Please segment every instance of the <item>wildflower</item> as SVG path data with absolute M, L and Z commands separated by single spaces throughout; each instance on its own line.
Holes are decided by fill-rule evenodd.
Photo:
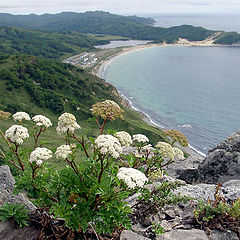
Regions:
M 16 121 L 20 121 L 21 122 L 23 120 L 27 120 L 27 121 L 31 120 L 30 115 L 25 112 L 18 112 L 14 114 L 12 115 L 14 116 L 12 116 L 15 122 Z
M 132 142 L 133 142 L 131 137 L 130 134 L 124 131 L 118 131 L 120 132 L 116 132 L 114 136 L 117 138 L 118 138 L 118 139 L 122 146 L 128 146 L 132 144 Z
M 81 127 L 77 124 L 75 116 L 69 113 L 63 113 L 58 119 L 58 125 L 56 129 L 57 133 L 61 135 L 62 134 L 69 132 L 69 133 L 73 134 L 76 129 L 80 129 Z
M 133 151 L 134 156 L 138 158 L 146 157 L 150 155 L 148 154 L 154 153 L 155 149 L 153 148 L 151 144 L 147 144 L 149 145 L 146 145 L 142 147 L 141 146 L 138 150 L 138 148 Z
M 133 141 L 135 141 L 139 143 L 144 143 L 149 142 L 149 140 L 145 135 L 141 134 L 135 134 L 137 135 L 133 135 Z
M 11 113 L 2 111 L 1 109 L 0 111 L 0 119 L 5 120 L 7 120 L 11 115 Z
M 148 179 L 145 175 L 145 174 L 138 170 L 133 168 L 129 168 L 124 167 L 120 168 L 117 174 L 118 179 L 122 180 L 126 183 L 128 187 L 132 189 L 136 187 L 143 187 L 143 186 L 148 180 Z
M 12 142 L 16 143 L 20 145 L 23 143 L 23 139 L 28 138 L 29 138 L 28 129 L 20 125 L 15 125 L 11 126 L 7 131 L 6 129 L 5 136 L 5 137 L 11 141 Z
M 55 153 L 57 159 L 66 159 L 68 156 L 69 155 L 73 153 L 71 149 L 70 145 L 62 145 L 58 147 Z
M 152 146 L 151 144 L 147 144 L 149 145 L 144 145 L 146 146 L 141 147 L 141 151 L 144 152 L 149 153 L 147 154 L 154 152 L 155 150 Z
M 92 109 L 91 110 L 93 115 L 98 116 L 103 119 L 107 120 L 111 120 L 111 121 L 116 119 L 119 118 L 123 119 L 124 118 L 123 116 L 124 110 L 122 110 L 118 104 L 111 100 L 106 100 L 103 102 L 97 102 L 96 104 L 92 105 Z
M 117 159 L 122 152 L 122 148 L 120 143 L 118 139 L 117 138 L 110 135 L 101 135 L 96 138 L 95 143 L 97 147 L 100 151 L 100 153 L 104 155 L 108 154 Z
M 160 169 L 156 169 L 152 171 L 148 174 L 150 175 L 148 176 L 151 181 L 153 181 L 158 180 L 163 178 L 164 174 L 162 170 Z
M 180 148 L 173 147 L 174 154 L 176 159 L 181 160 L 185 159 L 184 158 L 184 155 L 182 151 L 183 150 L 178 149 Z
M 32 118 L 32 120 L 37 123 L 35 124 L 38 126 L 45 126 L 47 128 L 51 126 L 52 126 L 51 120 L 46 117 L 42 115 L 37 115 Z
M 174 153 L 173 149 L 171 145 L 165 142 L 158 142 L 156 146 L 155 147 L 159 149 L 159 152 L 163 157 L 171 159 L 174 159 L 175 154 Z
M 173 142 L 177 142 L 176 141 L 180 143 L 180 145 L 185 146 L 183 147 L 188 147 L 188 140 L 186 136 L 184 134 L 177 130 L 173 130 L 174 129 L 170 130 L 166 130 L 163 132 L 173 140 Z
M 36 162 L 36 165 L 41 166 L 41 164 L 42 164 L 44 160 L 49 160 L 47 159 L 52 158 L 52 151 L 46 148 L 41 148 L 39 147 L 37 148 L 33 151 L 31 152 L 29 162 L 31 163 Z

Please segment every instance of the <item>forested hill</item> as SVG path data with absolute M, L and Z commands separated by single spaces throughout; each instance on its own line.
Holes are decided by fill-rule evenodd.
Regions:
M 92 104 L 109 99 L 113 100 L 119 103 L 121 102 L 119 97 L 116 93 L 116 89 L 112 85 L 108 84 L 103 80 L 93 75 L 89 74 L 82 69 L 53 60 L 23 55 L 0 55 L 0 110 L 2 110 L 14 113 L 18 111 L 23 111 L 27 112 L 31 115 L 42 114 L 56 121 L 58 116 L 64 112 L 69 112 L 75 115 L 83 127 L 92 133 L 97 130 L 95 121 L 92 116 L 90 111 Z M 163 132 L 159 129 L 153 127 L 142 121 L 141 116 L 136 112 L 129 109 L 125 109 L 125 120 L 116 120 L 113 124 L 109 123 L 109 127 L 114 130 L 125 130 L 132 134 L 141 133 L 148 135 L 151 140 L 155 143 L 161 139 L 165 139 Z
M 0 28 L 0 52 L 8 54 L 26 54 L 48 58 L 52 58 L 57 59 L 74 55 L 78 54 L 82 52 L 90 49 L 94 49 L 94 46 L 100 44 L 107 43 L 107 41 L 97 40 L 96 38 L 79 33 L 75 32 L 67 33 L 54 33 L 31 30 L 4 26 Z
M 49 14 L 37 15 L 33 14 L 29 15 L 22 15 L 0 14 L 0 26 L 14 26 L 32 29 L 38 29 L 38 30 L 54 32 L 73 31 L 84 33 L 101 34 L 105 34 L 121 36 L 132 38 L 132 39 L 151 40 L 155 42 L 173 42 L 177 41 L 179 37 L 188 39 L 189 41 L 203 40 L 215 32 L 199 27 L 195 27 L 186 25 L 168 28 L 165 28 L 150 26 L 155 21 L 150 18 L 141 18 L 134 16 L 127 17 L 108 13 L 107 12 L 95 11 L 96 12 L 74 13 L 68 12 L 57 14 Z

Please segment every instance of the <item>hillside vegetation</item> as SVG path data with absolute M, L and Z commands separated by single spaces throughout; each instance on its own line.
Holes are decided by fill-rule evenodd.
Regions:
M 78 33 L 77 32 L 65 33 L 49 33 L 20 28 L 3 26 L 4 27 L 0 27 L 0 49 L 1 53 L 12 54 L 27 54 L 46 58 L 50 58 L 57 59 L 67 57 L 78 54 L 85 51 L 93 50 L 95 45 L 108 43 L 108 41 L 102 40 L 98 40 L 96 37 Z
M 8 56 L 3 54 L 0 58 L 0 109 L 6 111 L 13 113 L 17 111 L 26 111 L 31 115 L 42 114 L 52 119 L 55 124 L 58 116 L 64 112 L 70 112 L 75 115 L 82 126 L 87 135 L 94 136 L 97 131 L 96 125 L 90 111 L 92 104 L 103 100 L 110 99 L 120 103 L 121 99 L 115 94 L 116 90 L 112 85 L 108 84 L 103 80 L 87 73 L 83 69 L 77 68 L 71 65 L 52 60 L 48 60 L 31 56 L 19 55 Z M 155 143 L 160 140 L 166 139 L 162 131 L 143 122 L 140 115 L 134 111 L 125 108 L 125 120 L 118 120 L 108 125 L 110 129 L 121 130 L 127 130 L 130 134 L 141 133 L 148 135 L 152 142 Z M 0 122 L 0 125 L 5 123 Z
M 94 12 L 77 13 L 67 12 L 56 14 L 49 14 L 37 15 L 33 14 L 29 15 L 22 15 L 0 14 L 0 26 L 14 26 L 31 29 L 35 29 L 52 32 L 59 32 L 74 31 L 82 33 L 100 34 L 104 34 L 127 37 L 132 39 L 149 40 L 156 42 L 167 42 L 169 43 L 177 41 L 179 37 L 187 39 L 191 41 L 204 40 L 215 32 L 199 27 L 195 27 L 186 25 L 168 28 L 149 26 L 154 23 L 154 20 L 149 18 L 142 18 L 134 16 L 127 17 L 108 13 L 106 12 L 96 11 Z
M 216 44 L 230 45 L 240 43 L 240 34 L 239 34 L 236 32 L 224 32 L 213 42 Z

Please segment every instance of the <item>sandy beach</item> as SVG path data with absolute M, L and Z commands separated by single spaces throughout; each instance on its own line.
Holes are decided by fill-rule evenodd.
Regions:
M 92 73 L 93 74 L 101 78 L 103 78 L 104 72 L 106 68 L 114 59 L 118 57 L 129 53 L 147 48 L 156 47 L 176 46 L 182 46 L 191 47 L 195 46 L 204 47 L 217 47 L 222 46 L 224 45 L 215 44 L 213 43 L 215 38 L 222 33 L 220 32 L 216 32 L 218 33 L 215 33 L 209 37 L 202 41 L 190 41 L 186 39 L 181 38 L 180 37 L 178 42 L 173 44 L 162 43 L 156 44 L 149 44 L 141 45 L 130 47 L 124 47 L 119 53 L 112 55 L 109 57 L 101 61 L 93 68 Z

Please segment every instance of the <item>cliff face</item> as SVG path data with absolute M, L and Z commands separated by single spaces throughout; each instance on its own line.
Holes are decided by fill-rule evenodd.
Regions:
M 223 142 L 219 144 L 215 147 L 209 151 L 207 157 L 199 164 L 198 169 L 198 181 L 206 183 L 218 183 L 218 182 L 222 183 L 231 180 L 235 180 L 240 179 L 240 130 L 234 133 Z

